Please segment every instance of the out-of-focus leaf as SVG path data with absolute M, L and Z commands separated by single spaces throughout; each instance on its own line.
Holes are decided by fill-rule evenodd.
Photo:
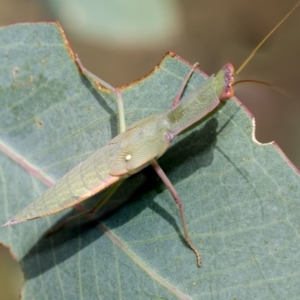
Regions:
M 3 300 L 9 299 L 10 300 L 14 300 L 19 299 L 19 294 L 22 286 L 24 282 L 24 280 L 20 265 L 15 259 L 11 254 L 8 248 L 0 244 L 0 274 L 1 290 L 0 299 Z
M 82 39 L 88 40 L 89 42 L 106 44 L 112 47 L 123 47 L 135 50 L 141 48 L 152 49 L 163 44 L 168 44 L 182 32 L 182 18 L 178 0 L 153 0 L 147 1 L 131 0 L 127 1 L 119 0 L 87 0 L 83 1 L 77 0 L 52 0 L 46 1 L 52 12 L 55 18 L 59 20 L 67 31 Z
M 252 141 L 252 120 L 238 101 L 230 101 L 198 126 L 176 139 L 166 154 L 160 159 L 160 163 L 182 197 L 191 238 L 203 255 L 203 268 L 197 268 L 194 254 L 186 245 L 181 235 L 181 226 L 177 208 L 168 192 L 150 168 L 127 180 L 112 199 L 117 203 L 124 199 L 133 200 L 111 215 L 101 220 L 99 224 L 72 225 L 48 239 L 42 238 L 45 232 L 73 211 L 0 229 L 0 242 L 9 246 L 21 263 L 27 280 L 23 292 L 24 299 L 210 299 L 296 299 L 300 291 L 299 235 L 300 223 L 299 176 L 275 145 L 260 145 Z M 40 195 L 47 187 L 95 150 L 104 145 L 117 133 L 116 101 L 113 94 L 97 88 L 80 74 L 60 29 L 55 23 L 11 25 L 0 30 L 0 204 L 0 220 L 2 224 Z M 175 55 L 167 55 L 149 77 L 122 89 L 128 126 L 138 120 L 168 109 L 190 66 Z M 192 78 L 187 89 L 186 94 L 206 78 L 197 72 Z

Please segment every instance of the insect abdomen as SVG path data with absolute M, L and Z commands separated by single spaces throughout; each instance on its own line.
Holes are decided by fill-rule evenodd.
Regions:
M 108 145 L 100 149 L 70 171 L 45 192 L 40 198 L 30 204 L 23 210 L 19 213 L 10 221 L 10 225 L 56 213 L 62 210 L 75 205 L 104 189 L 120 179 L 120 176 L 112 176 L 109 174 L 109 170 L 119 150 L 120 146 L 118 143 L 113 145 Z

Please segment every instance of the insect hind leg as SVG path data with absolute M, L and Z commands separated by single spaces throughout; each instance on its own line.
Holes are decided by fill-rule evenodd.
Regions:
M 119 124 L 119 132 L 121 133 L 125 131 L 126 130 L 126 126 L 124 108 L 124 104 L 121 92 L 117 89 L 111 86 L 111 85 L 95 75 L 91 72 L 86 69 L 79 58 L 78 54 L 75 54 L 75 61 L 83 74 L 89 77 L 93 80 L 97 82 L 105 88 L 112 92 L 116 95 L 117 99 L 118 112 Z
M 98 211 L 110 198 L 115 192 L 124 180 L 125 179 L 121 180 L 120 180 L 109 187 L 106 192 L 103 196 L 91 209 L 84 211 L 66 219 L 66 220 L 57 226 L 50 230 L 45 234 L 45 237 L 48 237 L 56 233 L 62 229 L 68 224 L 73 221 L 81 218 L 85 216 L 90 215 Z

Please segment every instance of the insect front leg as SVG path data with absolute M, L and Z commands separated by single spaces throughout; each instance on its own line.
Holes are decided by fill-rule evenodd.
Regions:
M 171 109 L 172 108 L 179 104 L 181 97 L 183 93 L 190 78 L 194 72 L 197 67 L 199 67 L 199 63 L 197 62 L 195 63 L 194 63 L 191 69 L 185 78 L 181 86 L 181 87 L 175 97 L 172 103 Z

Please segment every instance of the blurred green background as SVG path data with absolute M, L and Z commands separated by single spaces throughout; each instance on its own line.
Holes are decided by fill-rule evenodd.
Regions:
M 133 0 L 48 0 L 0 0 L 0 25 L 5 26 L 13 23 L 58 20 L 62 24 L 73 51 L 78 53 L 85 67 L 112 85 L 117 87 L 131 82 L 146 75 L 158 64 L 164 53 L 170 50 L 178 54 L 191 63 L 198 61 L 202 70 L 208 74 L 216 73 L 226 62 L 232 62 L 237 68 L 255 47 L 292 7 L 297 1 L 267 0 L 219 0 L 201 1 L 151 0 L 147 1 Z M 299 135 L 300 125 L 300 111 L 299 92 L 300 38 L 299 23 L 300 9 L 298 9 L 268 41 L 237 79 L 256 79 L 266 81 L 282 88 L 295 96 L 297 102 L 293 102 L 279 94 L 263 86 L 252 84 L 239 85 L 236 89 L 236 95 L 252 113 L 256 119 L 256 137 L 261 142 L 276 141 L 284 152 L 299 169 L 300 165 L 300 139 Z M 8 279 L 7 264 L 8 258 L 3 254 L 5 249 L 0 245 L 0 289 L 7 285 L 2 284 L 2 278 Z M 5 299 L 18 299 L 18 288 L 15 286 L 16 296 L 5 294 L 0 290 L 0 300 Z M 17 282 L 15 273 L 12 273 L 13 282 L 20 285 L 22 281 Z

